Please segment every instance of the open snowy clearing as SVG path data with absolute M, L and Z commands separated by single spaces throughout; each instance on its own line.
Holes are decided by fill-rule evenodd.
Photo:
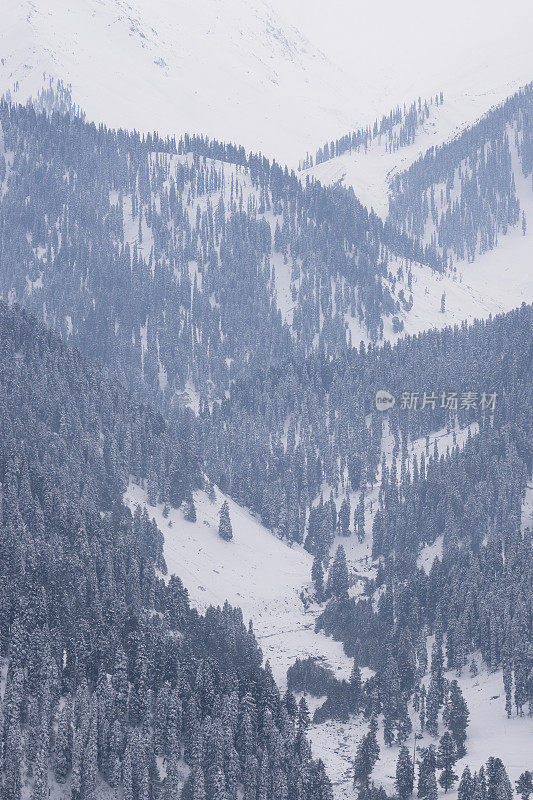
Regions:
M 166 519 L 161 505 L 148 506 L 145 490 L 131 482 L 124 499 L 132 510 L 138 505 L 145 508 L 164 534 L 165 542 L 164 552 L 169 572 L 178 574 L 189 592 L 192 604 L 200 610 L 227 602 L 242 608 L 245 621 L 251 620 L 265 659 L 270 661 L 274 677 L 282 689 L 286 686 L 286 672 L 297 657 L 314 656 L 330 667 L 337 678 L 348 678 L 352 665 L 341 644 L 314 630 L 314 623 L 321 608 L 314 603 L 306 609 L 302 599 L 310 587 L 311 556 L 299 546 L 290 547 L 261 525 L 254 516 L 216 489 L 216 501 L 211 503 L 204 491 L 195 492 L 197 522 L 187 522 L 181 510 L 171 509 Z M 503 687 L 501 673 L 486 674 L 481 667 L 479 675 L 473 680 L 465 670 L 460 682 L 471 712 L 470 749 L 465 762 L 476 768 L 495 751 L 502 756 L 512 776 L 523 770 L 527 761 L 529 722 L 525 719 L 506 720 L 502 697 Z M 352 717 L 347 724 L 331 720 L 311 728 L 310 736 L 315 756 L 322 758 L 333 782 L 336 800 L 353 798 L 352 765 L 357 744 L 367 727 L 362 718 Z M 331 551 L 340 543 L 345 547 L 354 592 L 361 588 L 358 578 L 368 577 L 374 572 L 371 557 L 371 534 L 373 517 L 378 506 L 379 474 L 377 483 L 365 496 L 365 539 L 361 544 L 355 536 L 336 538 Z M 456 443 L 463 447 L 470 428 L 440 431 L 426 439 L 417 439 L 408 446 L 409 456 L 433 453 L 435 444 L 440 455 Z M 386 748 L 380 731 L 381 758 L 375 770 L 374 779 L 392 792 L 398 747 Z M 224 499 L 228 501 L 234 537 L 228 544 L 218 536 L 218 511 Z M 428 571 L 439 552 L 439 542 L 421 551 L 419 563 Z M 391 466 L 394 439 L 385 422 L 382 448 L 387 464 Z M 507 753 L 498 746 L 502 728 L 509 734 Z M 359 500 L 359 491 L 350 495 L 352 509 Z M 311 712 L 322 702 L 308 697 Z M 501 707 L 501 714 L 490 706 L 497 701 Z M 477 432 L 477 423 L 470 425 L 471 436 Z M 414 731 L 418 722 L 413 714 Z
M 306 610 L 300 594 L 309 587 L 312 561 L 310 554 L 298 546 L 290 547 L 265 528 L 247 511 L 216 489 L 216 502 L 211 503 L 204 491 L 194 493 L 198 520 L 194 523 L 186 521 L 181 510 L 171 509 L 167 518 L 163 517 L 162 506 L 153 507 L 147 504 L 146 493 L 138 486 L 130 484 L 124 499 L 133 510 L 137 505 L 146 507 L 150 517 L 155 519 L 165 538 L 164 553 L 169 572 L 179 575 L 188 591 L 193 605 L 203 612 L 209 605 L 222 606 L 225 601 L 242 609 L 245 623 L 252 619 L 255 633 L 266 660 L 270 662 L 275 679 L 281 687 L 285 687 L 287 670 L 297 657 L 309 655 L 322 658 L 338 677 L 349 677 L 353 662 L 344 655 L 342 644 L 314 631 L 314 623 L 320 608 L 315 605 Z M 218 513 L 223 500 L 228 500 L 234 538 L 230 543 L 218 536 Z
M 130 507 L 144 506 L 163 532 L 165 539 L 165 556 L 169 571 L 180 576 L 188 590 L 194 606 L 203 611 L 209 604 L 220 605 L 227 599 L 231 604 L 242 608 L 245 621 L 251 619 L 265 659 L 270 661 L 274 676 L 282 689 L 286 684 L 286 671 L 297 657 L 315 656 L 330 667 L 337 678 L 348 678 L 353 663 L 344 653 L 341 644 L 314 630 L 315 619 L 321 609 L 314 603 L 306 609 L 302 599 L 310 587 L 311 556 L 299 546 L 290 547 L 262 526 L 254 516 L 216 489 L 216 502 L 211 503 L 204 491 L 195 493 L 197 520 L 193 523 L 185 521 L 182 510 L 171 510 L 167 518 L 163 517 L 162 506 L 149 506 L 143 489 L 131 483 L 124 498 Z M 466 666 L 460 676 L 447 672 L 449 680 L 457 678 L 470 711 L 466 757 L 455 766 L 460 776 L 465 764 L 476 770 L 492 755 L 500 755 L 513 782 L 524 769 L 531 767 L 530 754 L 533 750 L 533 731 L 529 717 L 506 718 L 501 670 L 491 674 L 476 655 L 479 673 L 473 678 Z M 329 720 L 319 725 L 312 725 L 309 733 L 315 757 L 322 758 L 334 785 L 335 800 L 353 799 L 353 761 L 358 743 L 368 727 L 361 717 L 352 716 L 348 723 Z M 370 577 L 374 570 L 371 559 L 371 535 L 373 518 L 378 505 L 379 475 L 377 483 L 365 496 L 365 540 L 359 543 L 355 536 L 335 538 L 332 551 L 341 543 L 345 548 L 352 582 L 351 595 L 363 589 L 359 578 Z M 408 445 L 409 457 L 432 454 L 436 445 L 440 455 L 456 444 L 462 447 L 469 435 L 477 434 L 477 422 L 467 428 L 441 431 L 427 438 L 418 439 Z M 381 725 L 378 734 L 381 752 L 372 778 L 390 793 L 394 791 L 395 767 L 399 748 L 384 745 Z M 218 537 L 218 509 L 225 498 L 229 503 L 234 539 L 228 543 Z M 438 540 L 420 552 L 419 564 L 428 572 L 443 543 Z M 387 464 L 391 466 L 394 439 L 385 422 L 382 448 Z M 525 501 L 523 516 L 524 526 L 530 524 L 533 510 L 533 486 L 529 486 Z M 411 707 L 413 734 L 407 744 L 411 749 L 420 727 L 417 716 Z M 307 696 L 311 714 L 324 699 Z M 430 745 L 432 739 L 426 733 L 416 742 L 419 747 Z M 350 494 L 352 510 L 358 501 L 359 491 Z M 456 788 L 446 795 L 455 800 Z

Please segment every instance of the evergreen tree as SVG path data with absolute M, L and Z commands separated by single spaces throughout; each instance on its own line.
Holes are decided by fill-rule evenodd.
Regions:
M 71 756 L 72 738 L 70 720 L 70 707 L 67 702 L 59 715 L 58 726 L 55 741 L 54 770 L 56 779 L 59 784 L 64 784 L 71 765 Z
M 426 800 L 437 800 L 438 796 L 438 789 L 435 771 L 434 770 L 429 772 L 427 779 L 427 786 L 426 790 L 427 792 L 426 796 Z
M 336 551 L 333 563 L 329 571 L 326 590 L 326 596 L 331 597 L 340 598 L 346 596 L 348 591 L 348 572 L 345 552 L 343 546 L 339 545 Z
M 399 752 L 396 768 L 395 786 L 400 800 L 406 800 L 412 793 L 414 784 L 413 767 L 413 763 L 409 751 L 405 745 L 402 745 Z
M 458 800 L 473 800 L 474 796 L 475 784 L 468 765 L 464 769 L 458 787 Z
M 431 745 L 424 750 L 419 765 L 418 775 L 417 796 L 419 798 L 427 798 L 429 791 L 429 776 L 432 774 L 435 778 L 435 771 L 437 766 L 435 749 L 433 745 Z
M 526 770 L 519 777 L 515 784 L 516 786 L 516 791 L 520 796 L 522 800 L 528 800 L 532 792 L 533 794 L 533 772 Z
M 448 700 L 443 715 L 444 724 L 448 727 L 454 739 L 456 746 L 458 759 L 462 758 L 466 753 L 465 745 L 466 737 L 466 730 L 468 725 L 469 715 L 468 709 L 460 688 L 456 680 L 450 683 L 450 691 Z
M 436 737 L 438 733 L 438 717 L 440 705 L 439 698 L 439 689 L 436 681 L 432 678 L 426 700 L 425 708 L 426 712 L 426 727 L 431 736 Z
M 474 800 L 486 800 L 487 796 L 487 786 L 484 766 L 482 765 L 478 773 L 474 775 Z
M 187 521 L 192 522 L 196 522 L 196 509 L 193 497 L 191 496 L 185 503 L 185 507 L 184 516 Z
M 364 735 L 359 744 L 356 753 L 354 764 L 354 785 L 361 790 L 368 788 L 370 777 L 376 762 L 379 760 L 379 746 L 377 742 L 376 733 L 377 723 L 374 716 L 371 721 L 369 731 Z
M 439 783 L 446 792 L 452 788 L 458 777 L 453 768 L 457 760 L 457 752 L 454 740 L 450 732 L 446 731 L 441 738 L 439 742 L 439 747 L 437 753 L 437 766 L 442 770 L 439 779 Z
M 324 598 L 324 573 L 322 564 L 322 560 L 318 554 L 315 554 L 313 561 L 311 575 L 315 589 L 316 602 L 321 603 Z
M 308 707 L 306 701 L 304 697 L 302 697 L 298 705 L 298 731 L 301 733 L 305 733 L 309 727 L 310 721 L 310 716 Z
M 513 796 L 513 790 L 506 770 L 500 758 L 494 757 L 490 757 L 487 762 L 486 766 L 487 788 L 487 800 L 512 800 Z
M 230 519 L 229 510 L 229 505 L 227 501 L 224 501 L 221 507 L 220 512 L 219 531 L 219 536 L 226 541 L 230 541 L 233 537 L 233 533 Z

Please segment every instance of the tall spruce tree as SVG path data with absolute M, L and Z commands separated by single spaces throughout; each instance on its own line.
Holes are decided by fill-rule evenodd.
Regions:
M 233 533 L 229 511 L 229 505 L 227 501 L 224 501 L 219 512 L 219 527 L 218 532 L 220 537 L 226 541 L 231 541 L 233 537 Z

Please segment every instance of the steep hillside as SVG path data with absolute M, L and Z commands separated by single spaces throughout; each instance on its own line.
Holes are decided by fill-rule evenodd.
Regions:
M 77 344 L 111 363 L 130 380 L 141 380 L 155 393 L 165 392 L 170 402 L 190 378 L 204 396 L 219 396 L 247 369 L 251 357 L 257 366 L 282 359 L 288 352 L 344 351 L 349 339 L 345 315 L 358 318 L 369 338 L 379 339 L 383 317 L 392 316 L 401 305 L 388 289 L 387 266 L 389 251 L 381 222 L 358 202 L 352 192 L 313 184 L 302 186 L 294 174 L 261 157 L 247 156 L 243 148 L 230 147 L 195 136 L 176 141 L 95 128 L 76 116 L 54 112 L 51 117 L 4 101 L 0 107 L 2 192 L 0 214 L 4 224 L 0 289 L 4 296 L 24 302 Z M 395 251 L 409 255 L 418 251 L 407 238 L 395 242 Z
M 302 148 L 309 147 L 317 130 L 326 131 L 328 122 L 338 120 L 339 131 L 354 123 L 354 101 L 350 99 L 347 77 L 293 27 L 285 24 L 264 0 L 254 2 L 209 0 L 205 2 L 157 0 L 148 4 L 139 0 L 91 0 L 73 5 L 59 0 L 50 3 L 9 0 L 2 7 L 0 94 L 9 89 L 20 100 L 36 96 L 43 81 L 43 74 L 72 85 L 74 102 L 82 106 L 91 120 L 111 126 L 176 135 L 196 131 L 244 144 L 250 150 L 262 150 L 270 156 L 295 162 Z
M 39 91 L 44 74 L 72 85 L 74 99 L 96 123 L 173 135 L 192 130 L 242 143 L 252 151 L 260 150 L 295 168 L 306 151 L 312 153 L 326 141 L 372 122 L 393 107 L 443 90 L 453 114 L 430 145 L 443 142 L 456 126 L 468 125 L 531 78 L 530 42 L 531 8 L 524 0 L 512 0 L 503 11 L 494 3 L 479 10 L 478 5 L 448 4 L 446 15 L 418 0 L 403 8 L 388 0 L 377 6 L 332 2 L 327 8 L 301 2 L 216 0 L 193 4 L 192 0 L 91 0 L 73 5 L 62 0 L 4 0 L 0 33 L 0 93 L 17 88 L 17 96 L 22 102 Z
M 140 475 L 144 468 L 137 460 L 141 452 L 149 460 L 161 447 L 161 433 L 150 432 L 150 423 L 160 418 L 107 378 L 102 369 L 81 357 L 26 313 L 0 304 L 0 527 L 1 537 L 0 582 L 0 717 L 2 724 L 0 787 L 5 800 L 70 796 L 75 798 L 156 797 L 238 798 L 263 786 L 266 797 L 286 797 L 297 788 L 310 800 L 331 800 L 331 788 L 321 763 L 313 761 L 296 705 L 286 706 L 251 631 L 244 625 L 241 611 L 228 605 L 200 614 L 190 606 L 187 591 L 175 573 L 165 582 L 161 535 L 156 525 L 137 509 L 132 516 L 122 502 L 125 473 Z
M 413 309 L 403 304 L 398 316 L 407 332 L 510 309 L 533 296 L 531 277 L 531 225 L 527 224 L 533 215 L 533 192 L 531 184 L 531 85 L 522 90 L 446 143 L 439 144 L 439 132 L 451 130 L 448 123 L 457 117 L 457 110 L 441 95 L 414 103 L 407 111 L 397 109 L 374 126 L 324 146 L 316 156 L 322 162 L 301 172 L 302 177 L 311 173 L 325 182 L 358 183 L 360 197 L 382 217 L 393 244 L 395 232 L 407 233 L 428 248 L 434 263 L 440 261 L 439 275 L 433 275 L 423 264 L 401 262 L 391 269 L 396 293 L 413 299 Z M 385 336 L 392 337 L 402 332 L 385 323 Z M 414 159 L 412 165 L 404 171 L 402 166 Z M 357 335 L 351 321 L 352 337 Z

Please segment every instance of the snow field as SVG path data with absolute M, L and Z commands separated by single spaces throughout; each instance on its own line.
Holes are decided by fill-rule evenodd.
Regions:
M 348 678 L 353 664 L 343 652 L 342 644 L 314 631 L 315 619 L 320 610 L 316 605 L 305 608 L 300 595 L 310 584 L 312 557 L 299 546 L 290 547 L 267 530 L 248 512 L 217 489 L 215 503 L 211 503 L 204 492 L 196 492 L 194 496 L 197 514 L 196 523 L 186 522 L 181 510 L 171 509 L 167 518 L 163 518 L 162 505 L 148 506 L 145 492 L 138 486 L 130 483 L 124 500 L 132 510 L 138 505 L 146 507 L 150 517 L 154 518 L 165 538 L 164 553 L 169 572 L 179 575 L 188 591 L 193 605 L 203 612 L 209 605 L 220 606 L 227 600 L 232 606 L 242 607 L 245 624 L 250 618 L 265 660 L 269 660 L 276 680 L 282 689 L 286 684 L 286 671 L 296 658 L 309 656 L 322 657 L 338 677 Z M 230 543 L 218 537 L 218 513 L 223 500 L 228 501 L 234 537 Z
M 189 592 L 192 604 L 202 612 L 210 605 L 221 605 L 226 601 L 242 608 L 245 622 L 250 618 L 265 660 L 270 662 L 275 679 L 282 690 L 286 687 L 286 672 L 296 659 L 312 656 L 331 668 L 335 678 L 348 679 L 353 663 L 345 654 L 341 643 L 314 631 L 314 623 L 322 608 L 314 603 L 305 608 L 303 600 L 310 589 L 312 557 L 300 546 L 290 547 L 271 533 L 251 514 L 217 489 L 215 502 L 211 503 L 204 491 L 195 492 L 196 522 L 186 522 L 181 510 L 171 509 L 166 519 L 161 505 L 148 506 L 145 490 L 130 482 L 124 501 L 133 510 L 138 505 L 146 509 L 165 536 L 164 552 L 169 572 L 178 574 Z M 354 798 L 352 764 L 358 742 L 368 727 L 362 718 L 352 716 L 347 724 L 332 720 L 309 729 L 314 755 L 323 759 L 334 786 L 335 800 Z M 339 543 L 344 546 L 353 584 L 350 593 L 357 594 L 363 587 L 359 578 L 372 576 L 375 568 L 371 560 L 371 534 L 373 517 L 378 506 L 380 475 L 374 488 L 365 495 L 365 539 L 361 544 L 353 534 L 349 537 L 336 537 L 331 549 L 332 555 Z M 486 677 L 480 668 L 480 673 L 471 686 L 468 677 L 460 680 L 469 707 L 475 703 L 469 732 L 472 742 L 483 729 L 491 697 L 504 691 L 500 673 Z M 375 770 L 374 779 L 392 792 L 398 747 L 386 748 L 379 730 L 381 757 Z M 439 432 L 429 437 L 429 452 L 433 453 L 435 441 L 440 454 L 453 446 L 454 435 L 459 447 L 466 441 L 469 432 L 466 428 Z M 225 499 L 229 505 L 234 537 L 228 544 L 218 536 L 218 510 Z M 469 763 L 474 766 L 474 758 L 486 759 L 496 747 L 499 715 L 491 736 L 477 743 Z M 382 448 L 387 464 L 391 466 L 394 439 L 385 422 Z M 438 542 L 422 551 L 419 559 L 428 571 L 439 548 Z M 411 459 L 427 450 L 426 437 L 411 442 L 408 451 Z M 306 696 L 311 714 L 325 699 Z M 512 731 L 524 732 L 527 725 L 510 720 Z M 350 494 L 352 510 L 359 500 L 359 491 Z M 367 679 L 372 671 L 363 669 L 363 678 Z M 474 422 L 470 427 L 472 435 L 476 433 L 477 426 Z M 522 753 L 515 761 L 519 766 L 524 759 Z M 500 697 L 501 711 L 506 714 Z

